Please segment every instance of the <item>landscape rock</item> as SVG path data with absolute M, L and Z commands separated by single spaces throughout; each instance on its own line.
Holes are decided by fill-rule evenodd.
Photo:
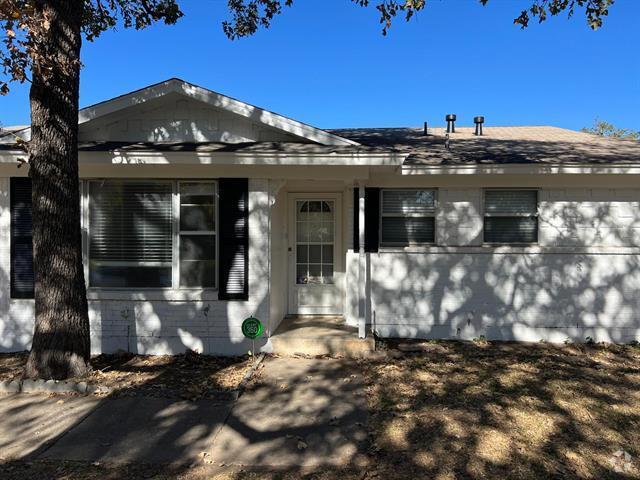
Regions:
M 19 381 L 15 380 L 11 381 L 1 381 L 0 384 L 0 393 L 6 393 L 8 394 L 13 393 L 17 393 L 21 390 L 21 385 Z

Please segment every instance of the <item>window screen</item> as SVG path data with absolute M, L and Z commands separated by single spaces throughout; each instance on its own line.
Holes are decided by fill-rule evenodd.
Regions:
M 404 246 L 435 243 L 435 222 L 436 194 L 435 190 L 382 190 L 381 207 L 381 245 L 386 246 Z
M 511 244 L 511 243 L 522 244 L 536 243 L 538 239 L 537 190 L 485 190 L 484 242 L 490 243 Z
M 172 182 L 100 182 L 96 181 L 89 184 L 90 205 L 89 214 L 89 269 L 90 287 L 172 287 Z

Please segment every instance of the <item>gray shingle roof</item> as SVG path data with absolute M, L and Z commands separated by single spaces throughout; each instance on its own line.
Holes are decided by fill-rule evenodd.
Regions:
M 456 127 L 456 133 L 450 135 L 450 149 L 445 147 L 445 132 L 443 128 L 429 129 L 429 136 L 424 136 L 423 129 L 394 128 L 338 129 L 331 132 L 371 147 L 380 148 L 389 148 L 409 154 L 404 164 L 410 166 L 482 164 L 587 164 L 640 163 L 640 141 L 608 138 L 561 128 L 544 126 L 522 127 L 484 127 L 484 136 L 474 136 L 474 127 Z
M 214 142 L 194 143 L 115 142 L 90 142 L 79 144 L 80 151 L 150 151 L 220 153 L 228 152 L 239 153 L 322 155 L 334 153 L 355 154 L 394 152 L 408 155 L 404 164 L 410 166 L 485 164 L 623 164 L 627 163 L 640 164 L 640 141 L 613 139 L 555 127 L 541 126 L 526 127 L 485 127 L 483 137 L 474 136 L 472 127 L 456 127 L 456 133 L 450 135 L 449 148 L 445 146 L 446 136 L 443 128 L 430 128 L 428 136 L 424 136 L 422 129 L 406 128 L 329 129 L 331 133 L 359 142 L 360 146 L 328 146 L 311 143 L 281 142 L 252 142 L 231 144 Z M 15 149 L 15 138 L 12 134 L 25 127 L 4 129 L 5 137 L 0 139 L 0 150 Z

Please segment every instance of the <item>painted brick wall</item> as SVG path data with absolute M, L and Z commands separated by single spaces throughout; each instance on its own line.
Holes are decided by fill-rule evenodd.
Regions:
M 269 226 L 268 180 L 252 179 L 249 184 L 249 283 L 249 300 L 240 302 L 204 301 L 130 300 L 113 295 L 109 300 L 89 300 L 92 353 L 113 352 L 119 349 L 140 353 L 155 354 L 176 354 L 190 348 L 206 353 L 219 354 L 242 354 L 250 349 L 249 342 L 245 341 L 240 328 L 243 319 L 252 314 L 266 321 L 269 315 L 268 248 Z M 9 245 L 8 228 L 9 222 L 8 179 L 0 179 L 0 274 L 1 283 L 0 296 L 0 351 L 15 351 L 28 349 L 33 329 L 33 301 L 9 300 Z M 257 342 L 257 346 L 263 347 L 267 343 L 265 339 Z
M 541 192 L 539 205 L 540 215 L 540 244 L 552 246 L 595 246 L 620 247 L 640 245 L 640 189 L 548 189 Z
M 501 247 L 497 249 L 482 247 L 482 188 L 441 188 L 439 192 L 439 209 L 437 213 L 437 247 L 424 249 L 381 249 L 380 253 L 370 255 L 371 325 L 381 336 L 433 338 L 471 338 L 483 335 L 494 339 L 538 341 L 542 339 L 561 342 L 569 338 L 583 341 L 589 336 L 596 340 L 624 342 L 640 338 L 640 189 L 544 189 L 540 191 L 539 206 L 540 230 L 539 245 L 531 248 Z M 347 289 L 347 318 L 353 322 L 358 317 L 356 289 Z M 350 253 L 347 258 L 349 285 L 357 279 L 357 255 Z
M 438 208 L 436 218 L 436 224 L 437 244 L 450 246 L 471 245 L 481 245 L 482 239 L 482 189 L 442 188 L 438 190 Z
M 382 253 L 371 255 L 373 326 L 381 336 L 469 339 L 483 335 L 491 339 L 534 341 L 563 341 L 569 338 L 583 342 L 588 336 L 598 341 L 626 342 L 640 338 L 640 254 L 534 253 L 438 253 Z

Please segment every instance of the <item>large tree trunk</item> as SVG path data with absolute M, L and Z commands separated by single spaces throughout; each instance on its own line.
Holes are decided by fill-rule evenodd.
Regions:
M 32 82 L 30 93 L 32 137 L 30 143 L 29 172 L 33 187 L 33 231 L 35 286 L 35 328 L 32 347 L 25 370 L 25 375 L 32 378 L 59 379 L 82 375 L 87 372 L 90 350 L 88 311 L 82 261 L 78 161 L 77 145 L 82 6 L 83 2 L 78 0 L 40 0 L 35 2 L 36 12 L 44 18 L 42 41 L 33 57 Z

